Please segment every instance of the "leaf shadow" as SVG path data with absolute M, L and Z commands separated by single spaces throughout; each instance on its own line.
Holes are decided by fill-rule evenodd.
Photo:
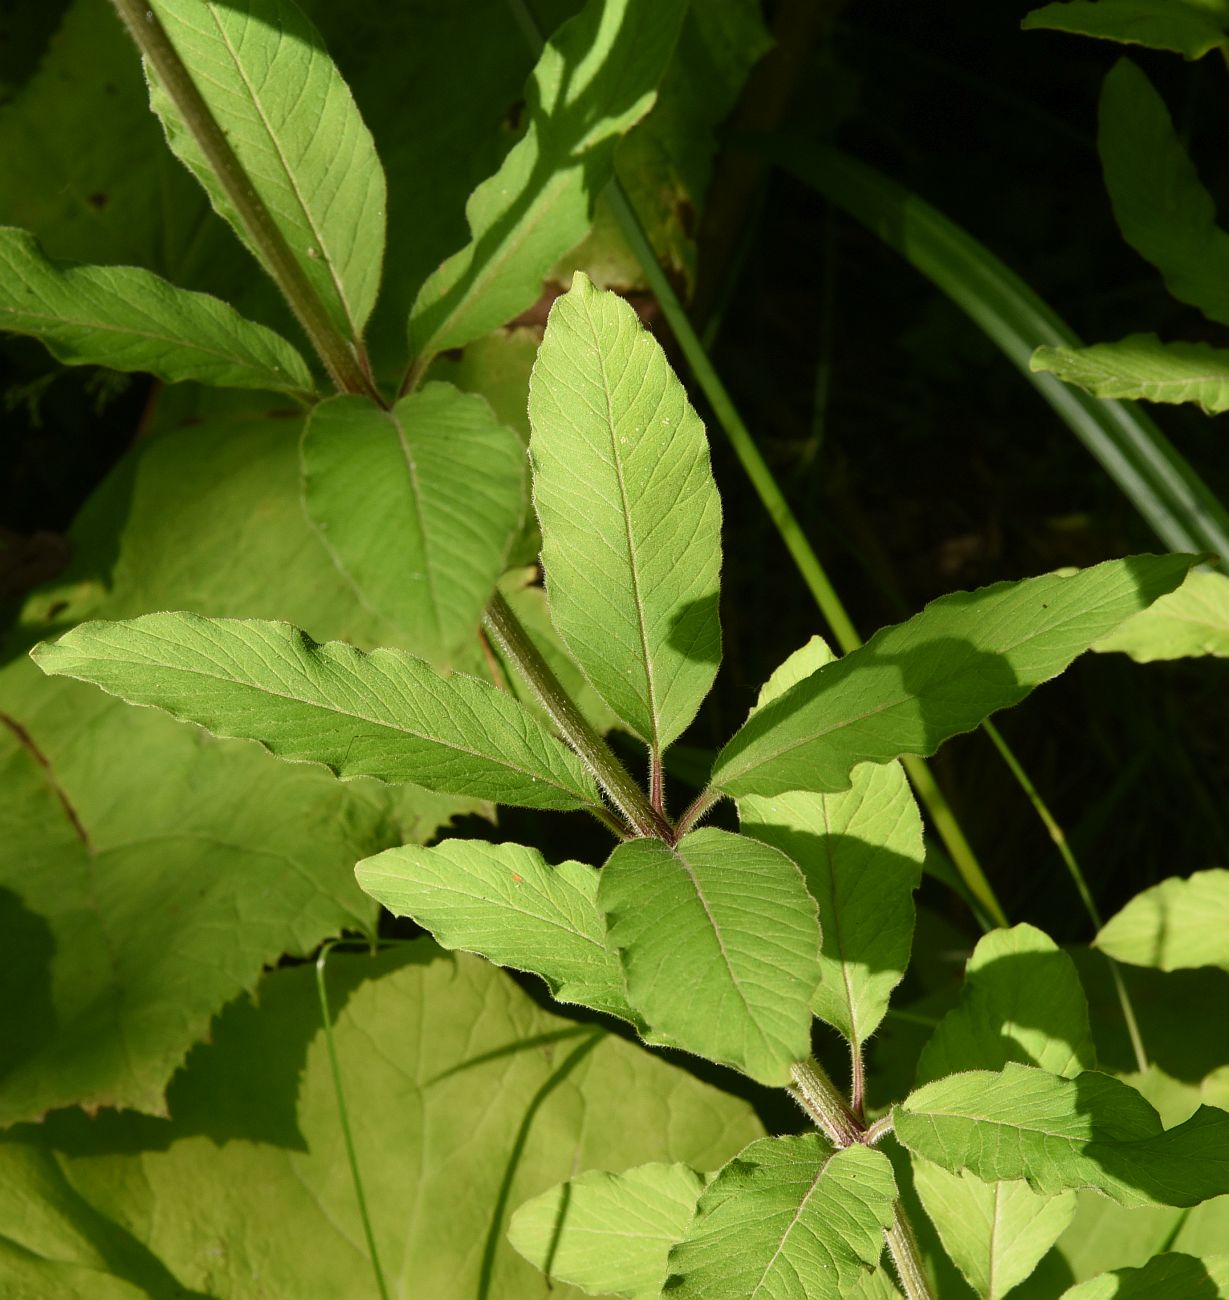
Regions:
M 720 663 L 722 655 L 722 643 L 719 613 L 719 593 L 714 591 L 700 598 L 684 603 L 673 614 L 669 635 L 669 645 L 693 662 L 716 665 Z
M 52 997 L 52 967 L 56 946 L 52 929 L 42 916 L 30 910 L 18 894 L 6 888 L 0 888 L 0 934 L 5 937 L 4 961 L 10 969 L 21 972 L 19 1008 L 12 1005 L 0 1018 L 0 1088 L 5 1077 L 48 1046 L 61 1030 Z

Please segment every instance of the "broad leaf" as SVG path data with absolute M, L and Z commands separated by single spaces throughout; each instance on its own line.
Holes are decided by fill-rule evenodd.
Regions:
M 385 234 L 385 180 L 374 145 L 348 89 L 326 52 L 318 32 L 290 0 L 149 0 L 152 7 L 298 267 L 339 332 L 357 343 L 378 293 Z M 194 135 L 151 72 L 151 105 L 163 121 L 170 147 L 200 181 L 212 203 L 259 260 L 266 259 L 217 178 Z
M 392 783 L 411 781 L 426 788 L 530 807 L 563 809 L 590 806 L 598 801 L 596 788 L 576 757 L 514 700 L 490 686 L 466 675 L 442 678 L 423 661 L 396 650 L 378 649 L 367 654 L 338 641 L 319 645 L 288 624 L 252 620 L 208 619 L 188 613 L 161 613 L 126 622 L 84 624 L 32 653 L 46 673 L 86 680 L 131 703 L 161 708 L 219 735 L 254 739 L 283 759 L 322 764 L 341 777 L 370 776 Z
M 748 838 L 708 827 L 685 836 L 672 848 L 658 840 L 639 839 L 617 846 L 601 872 L 597 899 L 606 916 L 609 942 L 619 953 L 630 1002 L 659 1040 L 740 1069 L 767 1085 L 786 1085 L 793 1064 L 810 1055 L 810 1002 L 818 977 L 819 934 L 815 907 L 796 865 L 775 849 Z
M 667 1257 L 672 1246 L 684 1237 L 695 1213 L 696 1204 L 707 1178 L 685 1165 L 655 1163 L 632 1168 L 621 1174 L 591 1171 L 559 1185 L 525 1203 L 513 1214 L 508 1236 L 513 1247 L 556 1282 L 569 1283 L 592 1295 L 625 1297 L 629 1300 L 658 1300 L 667 1274 Z
M 826 795 L 796 792 L 769 797 L 747 796 L 738 802 L 742 831 L 782 850 L 797 863 L 818 906 L 822 939 L 819 983 L 812 1000 L 812 1012 L 842 1032 L 857 1052 L 878 1027 L 908 962 L 914 922 L 913 892 L 919 884 L 924 853 L 920 817 L 900 765 L 857 767 L 848 792 Z M 816 638 L 784 662 L 760 693 L 760 708 L 834 658 L 823 642 Z
M 610 177 L 615 144 L 652 106 L 654 92 L 669 59 L 686 6 L 679 0 L 592 0 L 548 41 L 525 91 L 527 130 L 496 172 L 473 192 L 466 207 L 471 241 L 441 265 L 422 286 L 409 318 L 410 353 L 420 359 L 470 342 L 516 317 L 539 298 L 544 278 L 554 262 L 582 239 L 589 227 L 593 199 Z
M 831 793 L 850 788 L 850 771 L 862 761 L 881 763 L 905 754 L 931 754 L 947 738 L 973 728 L 993 712 L 1016 703 L 1129 617 L 1176 587 L 1191 564 L 1190 556 L 1143 556 L 1106 562 L 1070 576 L 1048 575 L 940 597 L 907 622 L 881 630 L 866 645 L 819 670 L 753 715 L 718 755 L 712 784 L 728 795 L 775 794 L 798 788 Z
M 1229 577 L 1220 572 L 1193 570 L 1176 591 L 1159 599 L 1153 606 L 1128 620 L 1115 631 L 1092 647 L 1097 652 L 1123 652 L 1139 663 L 1196 656 L 1229 657 Z
M 547 1300 L 547 1284 L 503 1239 L 512 1209 L 584 1165 L 675 1160 L 711 1168 L 762 1132 L 749 1107 L 596 1026 L 580 1026 L 543 1012 L 501 972 L 472 958 L 449 958 L 422 939 L 387 954 L 332 956 L 326 971 L 343 1085 L 377 1251 L 392 1295 Z M 198 1048 L 171 1087 L 169 1122 L 122 1115 L 63 1115 L 0 1138 L 0 1293 L 37 1300 L 110 1300 L 112 1278 L 128 1285 L 118 1296 L 209 1296 L 213 1300 L 368 1300 L 377 1293 L 348 1165 L 311 967 L 277 971 L 261 982 L 258 1002 L 242 1000 L 219 1017 L 211 1044 Z
M 1229 1295 L 1229 1254 L 1211 1255 L 1201 1258 L 1183 1253 L 1166 1253 L 1157 1256 L 1142 1267 L 1118 1269 L 1071 1288 L 1063 1293 L 1061 1300 L 1218 1300 Z
M 598 870 L 573 860 L 551 867 L 537 850 L 512 843 L 493 844 L 481 840 L 451 839 L 427 849 L 414 844 L 394 848 L 360 862 L 355 870 L 360 887 L 396 915 L 411 917 L 445 947 L 476 953 L 497 964 L 542 975 L 558 1000 L 586 1005 L 637 1022 L 627 1003 L 619 963 L 607 946 L 602 915 L 597 906 Z
M 217 298 L 180 289 L 148 271 L 130 267 L 60 266 L 45 258 L 31 234 L 11 228 L 0 228 L 0 330 L 37 336 L 61 363 L 105 366 L 118 371 L 145 371 L 167 382 L 190 380 L 210 384 L 310 394 L 313 380 L 297 350 L 272 331 L 243 317 Z
M 1156 1110 L 1128 1084 L 1090 1071 L 1069 1080 L 1029 1067 L 1010 1063 L 1001 1073 L 974 1071 L 939 1080 L 917 1090 L 894 1110 L 895 1134 L 908 1149 L 955 1173 L 967 1169 L 985 1181 L 1026 1179 L 1038 1192 L 1084 1189 L 1099 1191 L 1128 1206 L 1154 1204 L 1189 1206 L 1229 1192 L 1229 1112 L 1203 1105 L 1186 1122 L 1164 1131 Z
M 1229 5 L 1223 0 L 1066 0 L 1062 3 L 1048 4 L 1026 16 L 1021 24 L 1025 28 L 1046 28 L 1177 52 L 1189 59 L 1198 58 L 1223 44 L 1229 36 Z
M 1195 873 L 1187 879 L 1170 878 L 1138 895 L 1104 926 L 1095 939 L 1095 946 L 1117 961 L 1169 971 L 1204 966 L 1218 966 L 1229 971 L 1229 870 L 1215 869 Z
M 386 411 L 362 397 L 337 397 L 315 407 L 305 428 L 302 452 L 306 508 L 341 571 L 351 579 L 359 600 L 405 631 L 408 649 L 444 668 L 458 650 L 473 641 L 524 511 L 526 468 L 523 446 L 515 433 L 498 422 L 485 400 L 435 382 Z
M 843 1300 L 877 1263 L 884 1247 L 884 1229 L 891 1225 L 896 1188 L 890 1164 L 882 1153 L 858 1146 L 832 1153 L 817 1134 L 762 1139 L 748 1147 L 719 1172 L 699 1198 L 692 1227 L 669 1255 L 670 1276 L 662 1293 L 678 1300 L 741 1300 L 762 1295 L 791 1300 Z
M 1130 398 L 1170 404 L 1196 403 L 1210 416 L 1229 409 L 1229 350 L 1215 348 L 1203 343 L 1164 343 L 1153 334 L 1135 334 L 1116 342 L 1076 349 L 1039 347 L 1030 361 L 1031 369 L 1050 373 L 1100 398 Z
M 622 720 L 659 753 L 687 727 L 712 683 L 721 656 L 718 605 L 721 512 L 703 428 L 659 346 L 641 326 L 631 306 L 615 294 L 599 291 L 578 271 L 570 291 L 554 304 L 530 385 L 531 454 L 534 470 L 534 497 L 543 537 L 543 555 L 553 624 L 590 680 Z

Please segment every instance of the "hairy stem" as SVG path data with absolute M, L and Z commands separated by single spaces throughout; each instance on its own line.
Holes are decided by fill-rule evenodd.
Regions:
M 915 1234 L 901 1201 L 897 1200 L 894 1205 L 894 1221 L 885 1233 L 889 1252 L 906 1300 L 933 1300 L 932 1292 L 924 1270 Z
M 642 789 L 602 738 L 583 716 L 538 650 L 502 594 L 497 590 L 488 605 L 484 619 L 484 627 L 533 691 L 535 696 L 563 737 L 575 751 L 631 829 L 637 836 L 658 838 L 672 844 L 676 837 L 667 820 L 653 808 Z
M 680 837 L 689 831 L 724 797 L 718 792 L 708 788 L 700 793 L 679 818 L 676 827 L 676 834 Z
M 336 328 L 258 193 L 156 14 L 147 5 L 146 0 L 112 0 L 116 11 L 178 111 L 240 219 L 263 264 L 288 303 L 339 391 L 366 395 L 383 403 L 353 344 Z
M 793 1084 L 788 1090 L 838 1150 L 861 1143 L 863 1135 L 863 1127 L 825 1071 L 813 1058 L 796 1064 L 792 1069 Z

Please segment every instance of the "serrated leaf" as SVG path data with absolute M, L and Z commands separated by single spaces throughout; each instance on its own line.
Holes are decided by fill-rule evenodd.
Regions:
M 682 1300 L 739 1300 L 762 1295 L 789 1300 L 843 1300 L 877 1263 L 884 1247 L 884 1231 L 892 1222 L 896 1188 L 889 1160 L 880 1152 L 857 1146 L 832 1153 L 815 1133 L 797 1136 L 767 1138 L 752 1144 L 720 1171 L 700 1197 L 689 1232 L 669 1254 L 670 1275 L 661 1294 Z
M 1169 971 L 1214 965 L 1229 971 L 1229 870 L 1214 869 L 1198 872 L 1185 879 L 1170 878 L 1136 896 L 1100 930 L 1093 945 L 1117 961 Z
M 129 702 L 159 708 L 222 735 L 256 740 L 281 758 L 322 764 L 341 777 L 370 776 L 392 783 L 411 781 L 426 788 L 531 807 L 561 809 L 590 806 L 598 801 L 596 788 L 574 755 L 515 700 L 485 683 L 465 676 L 440 677 L 428 664 L 400 651 L 382 648 L 365 654 L 342 642 L 316 643 L 291 625 L 254 620 L 210 619 L 187 613 L 159 613 L 126 622 L 84 624 L 32 653 L 45 672 L 90 682 Z
M 593 199 L 611 176 L 614 149 L 620 137 L 647 113 L 675 42 L 686 6 L 681 0 L 592 0 L 548 41 L 525 91 L 527 132 L 508 154 L 498 171 L 474 190 L 465 208 L 472 239 L 429 277 L 420 290 L 409 320 L 410 351 L 417 359 L 462 346 L 515 318 L 539 298 L 547 271 L 588 231 Z
M 779 851 L 751 839 L 707 827 L 684 836 L 674 848 L 658 840 L 636 839 L 616 847 L 601 872 L 597 900 L 606 917 L 608 942 L 619 953 L 629 1001 L 658 1039 L 736 1068 L 769 1085 L 788 1084 L 792 1065 L 810 1054 L 810 1000 L 817 981 L 819 936 L 815 907 L 796 865 Z
M 1195 403 L 1209 416 L 1229 409 L 1229 350 L 1217 349 L 1202 343 L 1163 343 L 1155 334 L 1135 334 L 1114 343 L 1096 344 L 1086 348 L 1044 347 L 1037 349 L 1029 364 L 1034 371 L 1049 372 L 1097 397 L 1137 399 L 1170 404 Z
M 145 371 L 167 382 L 191 380 L 208 384 L 310 394 L 313 380 L 297 350 L 273 331 L 246 319 L 216 297 L 180 289 L 148 271 L 131 267 L 59 266 L 45 257 L 31 234 L 11 228 L 0 228 L 0 330 L 38 337 L 58 360 L 69 365 L 99 365 L 122 371 Z
M 1204 1105 L 1186 1122 L 1164 1131 L 1157 1112 L 1139 1093 L 1115 1078 L 1089 1071 L 1069 1080 L 1012 1062 L 1001 1072 L 973 1071 L 938 1080 L 915 1091 L 893 1111 L 896 1136 L 910 1150 L 955 1173 L 965 1168 L 986 1181 L 1026 1179 L 1039 1192 L 1081 1189 L 1097 1190 L 1127 1206 L 1155 1204 L 1191 1206 L 1229 1191 L 1229 1113 Z
M 448 956 L 423 939 L 378 956 L 333 954 L 326 972 L 349 1120 L 378 1254 L 392 1295 L 448 1300 L 487 1294 L 493 1300 L 544 1300 L 543 1278 L 503 1240 L 512 1208 L 569 1175 L 575 1164 L 660 1161 L 712 1166 L 727 1159 L 763 1131 L 748 1106 L 595 1025 L 580 1026 L 545 1012 L 500 971 L 476 959 Z M 0 1293 L 26 1300 L 111 1300 L 111 1296 L 207 1296 L 228 1300 L 370 1300 L 376 1291 L 347 1160 L 311 966 L 271 973 L 260 985 L 259 999 L 237 1002 L 217 1020 L 211 1044 L 198 1048 L 172 1086 L 168 1122 L 125 1114 L 89 1118 L 74 1112 L 6 1134 L 0 1142 Z
M 908 962 L 914 923 L 913 893 L 919 884 L 924 853 L 921 820 L 900 764 L 857 767 L 848 792 L 826 796 L 796 791 L 771 797 L 747 796 L 738 802 L 742 831 L 782 850 L 797 863 L 818 906 L 821 932 L 820 980 L 812 1000 L 812 1011 L 843 1034 L 857 1052 L 878 1026 Z M 760 708 L 834 658 L 820 638 L 815 638 L 784 662 L 760 692 Z
M 1229 7 L 1224 0 L 1067 0 L 1063 3 L 1050 3 L 1027 15 L 1022 22 L 1024 29 L 1045 28 L 1177 52 L 1189 59 L 1199 58 L 1224 43 L 1229 33 Z
M 1141 663 L 1200 656 L 1229 657 L 1229 577 L 1220 572 L 1193 570 L 1176 591 L 1159 599 L 1154 605 L 1129 619 L 1091 648 L 1098 653 L 1122 652 Z
M 632 730 L 659 753 L 687 727 L 711 685 L 720 659 L 719 591 L 721 511 L 702 426 L 659 346 L 643 328 L 630 305 L 614 294 L 598 290 L 578 271 L 570 291 L 554 304 L 530 384 L 531 455 L 534 471 L 534 498 L 543 537 L 543 558 L 553 624 L 594 687 Z
M 1182 1253 L 1166 1253 L 1157 1256 L 1142 1267 L 1116 1269 L 1064 1291 L 1060 1300 L 1222 1300 L 1229 1295 L 1229 1255 L 1210 1255 L 1202 1258 Z
M 405 631 L 408 648 L 443 669 L 475 636 L 525 509 L 526 464 L 523 446 L 514 432 L 498 422 L 485 400 L 433 382 L 385 411 L 363 397 L 340 396 L 315 406 L 304 429 L 302 455 L 306 509 L 341 571 L 348 576 L 362 602 Z
M 148 0 L 301 271 L 339 332 L 357 344 L 378 293 L 385 234 L 385 180 L 372 138 L 315 28 L 291 0 Z M 163 122 L 170 147 L 199 180 L 217 211 L 262 263 L 262 253 L 213 171 L 194 135 L 148 67 L 151 105 Z
M 494 844 L 479 840 L 451 839 L 429 848 L 405 844 L 359 862 L 355 872 L 361 889 L 396 915 L 411 917 L 445 947 L 476 953 L 497 964 L 542 975 L 557 1000 L 590 1006 L 636 1023 L 638 1019 L 627 1004 L 619 962 L 607 946 L 603 918 L 597 905 L 598 871 L 574 860 L 550 866 L 538 850 L 513 843 Z
M 559 1185 L 525 1203 L 513 1214 L 508 1236 L 515 1249 L 554 1281 L 571 1284 L 592 1295 L 625 1297 L 629 1300 L 660 1300 L 670 1248 L 683 1237 L 695 1213 L 696 1202 L 708 1180 L 687 1165 L 654 1163 L 632 1168 L 621 1174 L 590 1171 Z
M 850 788 L 850 771 L 862 761 L 881 763 L 906 754 L 931 754 L 949 737 L 970 730 L 994 712 L 1019 702 L 1036 686 L 1060 673 L 1072 660 L 1130 616 L 1178 586 L 1193 559 L 1183 556 L 1142 556 L 1106 562 L 1070 576 L 1048 575 L 940 597 L 907 622 L 879 631 L 866 645 L 821 669 L 754 714 L 718 755 L 712 785 L 729 795 L 772 794 L 799 789 L 830 793 Z

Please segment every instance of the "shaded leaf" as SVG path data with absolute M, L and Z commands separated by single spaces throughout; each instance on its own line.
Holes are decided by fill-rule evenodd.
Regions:
M 1180 1253 L 1166 1253 L 1158 1256 L 1142 1267 L 1118 1269 L 1065 1291 L 1060 1300 L 1218 1300 L 1229 1295 L 1229 1255 L 1215 1255 L 1202 1258 Z
M 1164 343 L 1153 334 L 1135 334 L 1114 343 L 1097 344 L 1083 349 L 1039 348 L 1030 363 L 1034 370 L 1049 372 L 1095 396 L 1105 398 L 1130 398 L 1170 404 L 1197 403 L 1209 416 L 1229 409 L 1229 350 L 1215 348 L 1203 343 Z
M 822 668 L 753 715 L 717 757 L 712 784 L 728 795 L 773 794 L 795 789 L 834 792 L 849 788 L 851 769 L 861 761 L 882 762 L 907 754 L 931 754 L 948 737 L 970 730 L 995 711 L 1019 702 L 1036 686 L 1061 672 L 1074 658 L 1129 617 L 1178 585 L 1193 560 L 1182 556 L 1144 556 L 1106 562 L 1070 576 L 1048 575 L 940 597 L 907 622 L 879 631 L 865 646 Z
M 745 837 L 708 827 L 685 836 L 673 848 L 658 840 L 638 839 L 617 846 L 600 873 L 598 901 L 606 916 L 609 943 L 619 952 L 629 1000 L 659 1040 L 740 1069 L 767 1085 L 785 1085 L 793 1063 L 810 1055 L 810 1000 L 817 980 L 819 936 L 815 908 L 796 865 L 777 850 Z
M 762 1294 L 800 1300 L 843 1300 L 877 1263 L 884 1247 L 884 1229 L 892 1223 L 896 1187 L 889 1162 L 881 1152 L 857 1146 L 831 1153 L 817 1134 L 762 1139 L 749 1146 L 719 1172 L 700 1197 L 690 1230 L 669 1254 L 670 1275 L 661 1294 L 685 1300 L 741 1300 Z
M 1177 590 L 1161 598 L 1148 609 L 1134 616 L 1092 647 L 1097 653 L 1122 652 L 1141 664 L 1159 660 L 1207 655 L 1229 658 L 1229 577 L 1219 572 L 1192 570 Z
M 543 555 L 553 624 L 594 687 L 627 725 L 659 753 L 687 727 L 712 683 L 720 657 L 718 598 L 721 512 L 703 427 L 661 350 L 623 299 L 597 289 L 578 271 L 571 290 L 555 302 L 530 383 L 531 454 L 534 471 L 534 499 L 543 536 Z
M 1170 878 L 1136 896 L 1100 930 L 1094 943 L 1096 947 L 1117 961 L 1169 971 L 1204 966 L 1218 966 L 1229 971 L 1229 870 L 1215 869 L 1195 873 L 1187 879 Z
M 1229 6 L 1222 0 L 1066 0 L 1062 3 L 1051 3 L 1026 15 L 1022 23 L 1023 28 L 1046 28 L 1177 52 L 1189 59 L 1198 58 L 1224 43 L 1229 32 Z

